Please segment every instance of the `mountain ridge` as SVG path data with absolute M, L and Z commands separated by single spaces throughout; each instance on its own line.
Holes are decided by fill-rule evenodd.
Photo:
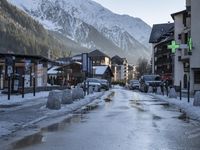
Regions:
M 143 36 L 150 34 L 150 30 L 148 26 L 143 29 L 145 32 L 141 31 L 137 31 L 134 35 L 142 35 L 137 39 L 140 39 L 140 42 L 124 28 L 128 26 L 123 27 L 121 26 L 125 23 L 114 25 L 112 23 L 116 24 L 116 22 L 124 22 L 128 21 L 129 26 L 133 25 L 129 30 L 136 28 L 141 27 L 140 23 L 142 19 L 135 18 L 136 21 L 130 20 L 134 18 L 127 15 L 120 15 L 114 14 L 109 10 L 103 7 L 99 4 L 95 2 L 88 0 L 38 0 L 27 1 L 23 0 L 10 0 L 8 1 L 20 8 L 44 25 L 47 29 L 51 31 L 55 31 L 60 33 L 64 36 L 74 41 L 84 47 L 88 49 L 99 49 L 107 52 L 113 55 L 119 51 L 123 56 L 128 58 L 130 61 L 135 63 L 139 57 L 143 57 L 150 58 L 150 50 L 147 45 L 143 45 L 143 42 L 149 38 Z M 110 21 L 105 22 L 106 18 Z M 120 21 L 120 19 L 124 19 L 124 21 Z M 86 11 L 83 14 L 82 10 Z M 92 15 L 88 15 L 89 12 Z M 116 15 L 118 17 L 112 17 Z M 96 15 L 96 19 L 94 19 Z M 149 31 L 147 32 L 145 30 Z

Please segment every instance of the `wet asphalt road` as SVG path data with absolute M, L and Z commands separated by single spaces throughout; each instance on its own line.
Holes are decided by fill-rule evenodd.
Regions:
M 27 150 L 200 150 L 200 123 L 189 119 L 183 112 L 174 106 L 170 106 L 166 103 L 158 100 L 148 95 L 139 92 L 135 92 L 122 89 L 114 89 L 115 94 L 111 102 L 105 102 L 103 101 L 99 103 L 97 108 L 86 113 L 77 112 L 72 118 L 64 120 L 62 123 L 55 124 L 41 130 L 41 132 L 25 139 L 14 144 L 14 149 Z

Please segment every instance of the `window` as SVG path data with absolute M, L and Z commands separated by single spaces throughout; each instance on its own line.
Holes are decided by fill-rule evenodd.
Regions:
M 200 84 L 200 71 L 194 71 L 194 83 L 196 84 Z

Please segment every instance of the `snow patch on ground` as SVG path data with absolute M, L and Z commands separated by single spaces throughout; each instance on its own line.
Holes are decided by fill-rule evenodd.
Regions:
M 13 132 L 9 129 L 15 124 L 10 123 L 6 121 L 0 121 L 0 137 L 7 135 L 9 135 L 9 134 Z
M 169 98 L 166 96 L 153 94 L 149 94 L 159 99 L 167 102 L 171 104 L 175 105 L 184 110 L 185 114 L 186 112 L 188 116 L 189 115 L 192 119 L 199 120 L 200 122 L 200 107 L 194 106 L 193 107 L 194 98 L 190 98 L 190 102 L 188 104 L 188 99 L 186 98 L 182 98 L 182 100 L 180 100 L 179 96 L 177 99 L 173 98 Z
M 36 96 L 33 96 L 33 93 L 25 94 L 23 99 L 22 96 L 23 95 L 11 95 L 10 100 L 8 100 L 8 96 L 6 94 L 2 95 L 0 95 L 0 105 L 10 105 L 15 104 L 20 102 L 20 103 L 28 101 L 33 101 L 31 100 L 42 98 L 40 99 L 45 98 L 48 96 L 49 92 L 50 91 L 46 91 L 44 92 L 40 92 L 36 93 Z

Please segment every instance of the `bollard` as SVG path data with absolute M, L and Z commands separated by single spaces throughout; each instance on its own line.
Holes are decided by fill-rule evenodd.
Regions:
M 168 82 L 166 82 L 166 93 L 168 97 Z
M 24 84 L 25 80 L 24 76 L 22 76 L 22 98 L 24 98 Z
M 182 89 L 181 91 L 182 85 L 182 81 L 180 81 L 180 100 L 182 100 Z
M 8 100 L 10 100 L 11 90 L 10 79 L 11 81 L 10 74 L 8 77 Z
M 35 75 L 33 78 L 33 96 L 37 95 L 36 94 L 36 90 L 35 79 Z
M 89 81 L 87 81 L 87 95 L 89 95 Z
M 190 101 L 190 81 L 188 81 L 188 93 L 187 91 L 188 97 L 188 104 Z

